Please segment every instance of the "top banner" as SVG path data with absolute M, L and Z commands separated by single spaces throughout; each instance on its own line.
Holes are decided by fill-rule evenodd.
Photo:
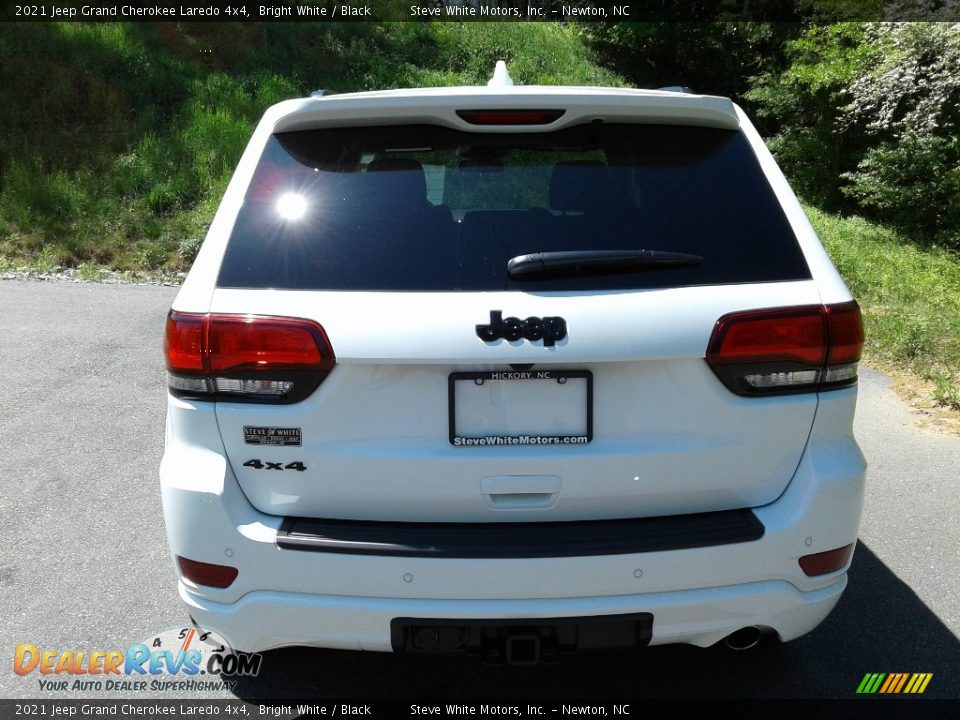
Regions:
M 608 0 L 303 0 L 294 3 L 287 0 L 171 2 L 165 0 L 97 1 L 54 0 L 49 2 L 23 3 L 4 2 L 0 11 L 0 22 L 198 22 L 397 22 L 671 22 L 720 22 L 953 21 L 960 20 L 960 0 L 622 0 L 615 2 Z

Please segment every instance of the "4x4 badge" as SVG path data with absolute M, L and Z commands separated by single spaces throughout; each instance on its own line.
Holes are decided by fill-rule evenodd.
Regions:
M 509 341 L 517 340 L 522 337 L 532 341 L 543 339 L 545 347 L 550 347 L 567 336 L 566 322 L 563 317 L 555 316 L 542 318 L 534 316 L 521 320 L 515 317 L 503 318 L 501 310 L 491 310 L 490 315 L 490 324 L 476 324 L 476 332 L 478 337 L 485 342 L 492 342 L 498 339 L 503 338 Z

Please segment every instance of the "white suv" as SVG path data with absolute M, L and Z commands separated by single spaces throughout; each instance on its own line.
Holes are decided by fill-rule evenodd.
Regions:
M 533 663 L 583 648 L 672 643 L 752 645 L 765 631 L 788 641 L 816 628 L 841 597 L 861 515 L 865 464 L 851 431 L 863 335 L 860 314 L 775 162 L 742 110 L 728 99 L 677 92 L 575 87 L 513 87 L 502 67 L 489 86 L 357 93 L 293 100 L 269 108 L 253 135 L 167 321 L 165 350 L 170 394 L 161 482 L 166 525 L 179 573 L 179 593 L 194 621 L 248 652 L 290 645 L 388 651 L 474 654 L 492 662 Z

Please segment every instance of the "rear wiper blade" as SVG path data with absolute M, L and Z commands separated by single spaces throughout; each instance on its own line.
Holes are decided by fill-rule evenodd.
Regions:
M 647 269 L 666 269 L 696 266 L 703 262 L 703 257 L 698 255 L 678 252 L 639 249 L 637 250 L 596 250 L 554 251 L 519 255 L 510 259 L 507 264 L 508 275 L 512 278 L 522 278 L 554 274 L 577 273 L 605 273 L 630 272 Z

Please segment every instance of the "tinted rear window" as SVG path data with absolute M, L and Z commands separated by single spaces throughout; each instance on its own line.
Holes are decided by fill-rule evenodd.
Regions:
M 219 287 L 398 291 L 627 289 L 808 279 L 810 274 L 793 233 L 746 140 L 740 132 L 696 127 L 590 124 L 551 133 L 474 134 L 432 126 L 400 126 L 318 130 L 278 134 L 269 139 L 233 229 L 218 279 Z M 702 255 L 702 263 L 693 267 L 511 279 L 506 262 L 518 255 L 546 251 L 648 249 Z

